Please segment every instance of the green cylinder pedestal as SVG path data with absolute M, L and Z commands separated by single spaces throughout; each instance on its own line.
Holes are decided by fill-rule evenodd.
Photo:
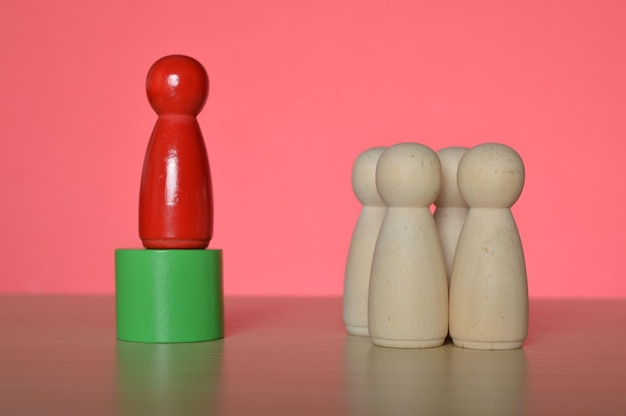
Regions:
M 222 266 L 222 250 L 162 250 L 140 249 L 117 249 L 115 253 L 116 275 L 116 324 L 118 339 L 127 341 L 151 343 L 173 343 L 206 341 L 224 338 L 224 326 Z

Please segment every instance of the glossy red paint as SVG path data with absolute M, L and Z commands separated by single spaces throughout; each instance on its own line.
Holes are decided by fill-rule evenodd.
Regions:
M 146 87 L 150 104 L 159 116 L 151 136 L 145 156 L 141 183 L 139 209 L 139 234 L 145 248 L 154 249 L 199 249 L 207 247 L 212 236 L 213 226 L 213 208 L 211 179 L 207 153 L 201 131 L 195 116 L 202 110 L 208 96 L 209 84 L 207 73 L 200 63 L 189 57 L 178 55 L 163 57 L 155 63 L 148 73 Z

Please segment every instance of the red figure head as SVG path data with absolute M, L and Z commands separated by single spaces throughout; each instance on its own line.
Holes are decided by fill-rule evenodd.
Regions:
M 170 55 L 162 58 L 155 62 L 148 73 L 146 85 L 148 99 L 152 107 L 158 115 L 181 114 L 196 116 L 202 109 L 207 99 L 209 87 L 208 75 L 202 65 L 194 59 L 183 55 Z

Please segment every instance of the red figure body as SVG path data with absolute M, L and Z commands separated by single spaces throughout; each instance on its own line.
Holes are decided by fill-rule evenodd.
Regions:
M 213 224 L 212 188 L 207 154 L 203 138 L 196 117 L 203 107 L 208 95 L 209 83 L 207 73 L 199 62 L 186 56 L 175 55 L 162 58 L 153 65 L 147 76 L 147 94 L 151 105 L 159 116 L 148 145 L 142 173 L 139 208 L 139 234 L 145 248 L 153 249 L 202 249 L 207 247 L 212 236 Z

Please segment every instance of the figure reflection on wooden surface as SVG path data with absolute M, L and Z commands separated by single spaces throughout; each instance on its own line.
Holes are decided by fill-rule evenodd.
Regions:
M 110 297 L 64 297 L 0 296 L 0 415 L 60 414 L 105 415 L 213 414 L 222 416 L 239 415 L 365 415 L 426 414 L 473 415 L 626 414 L 626 331 L 626 300 L 531 300 L 531 311 L 535 316 L 524 349 L 505 351 L 466 350 L 454 346 L 449 342 L 435 349 L 403 350 L 373 346 L 368 337 L 347 336 L 341 317 L 342 304 L 340 298 L 226 298 L 227 338 L 219 341 L 172 345 L 127 343 L 114 340 L 114 299 Z
M 496 415 L 525 415 L 525 397 L 527 389 L 527 368 L 525 352 L 521 349 L 504 351 L 492 351 L 470 350 L 454 347 L 450 341 L 438 348 L 411 350 L 376 347 L 365 337 L 347 337 L 344 344 L 344 355 L 346 394 L 351 415 L 457 414 Z

